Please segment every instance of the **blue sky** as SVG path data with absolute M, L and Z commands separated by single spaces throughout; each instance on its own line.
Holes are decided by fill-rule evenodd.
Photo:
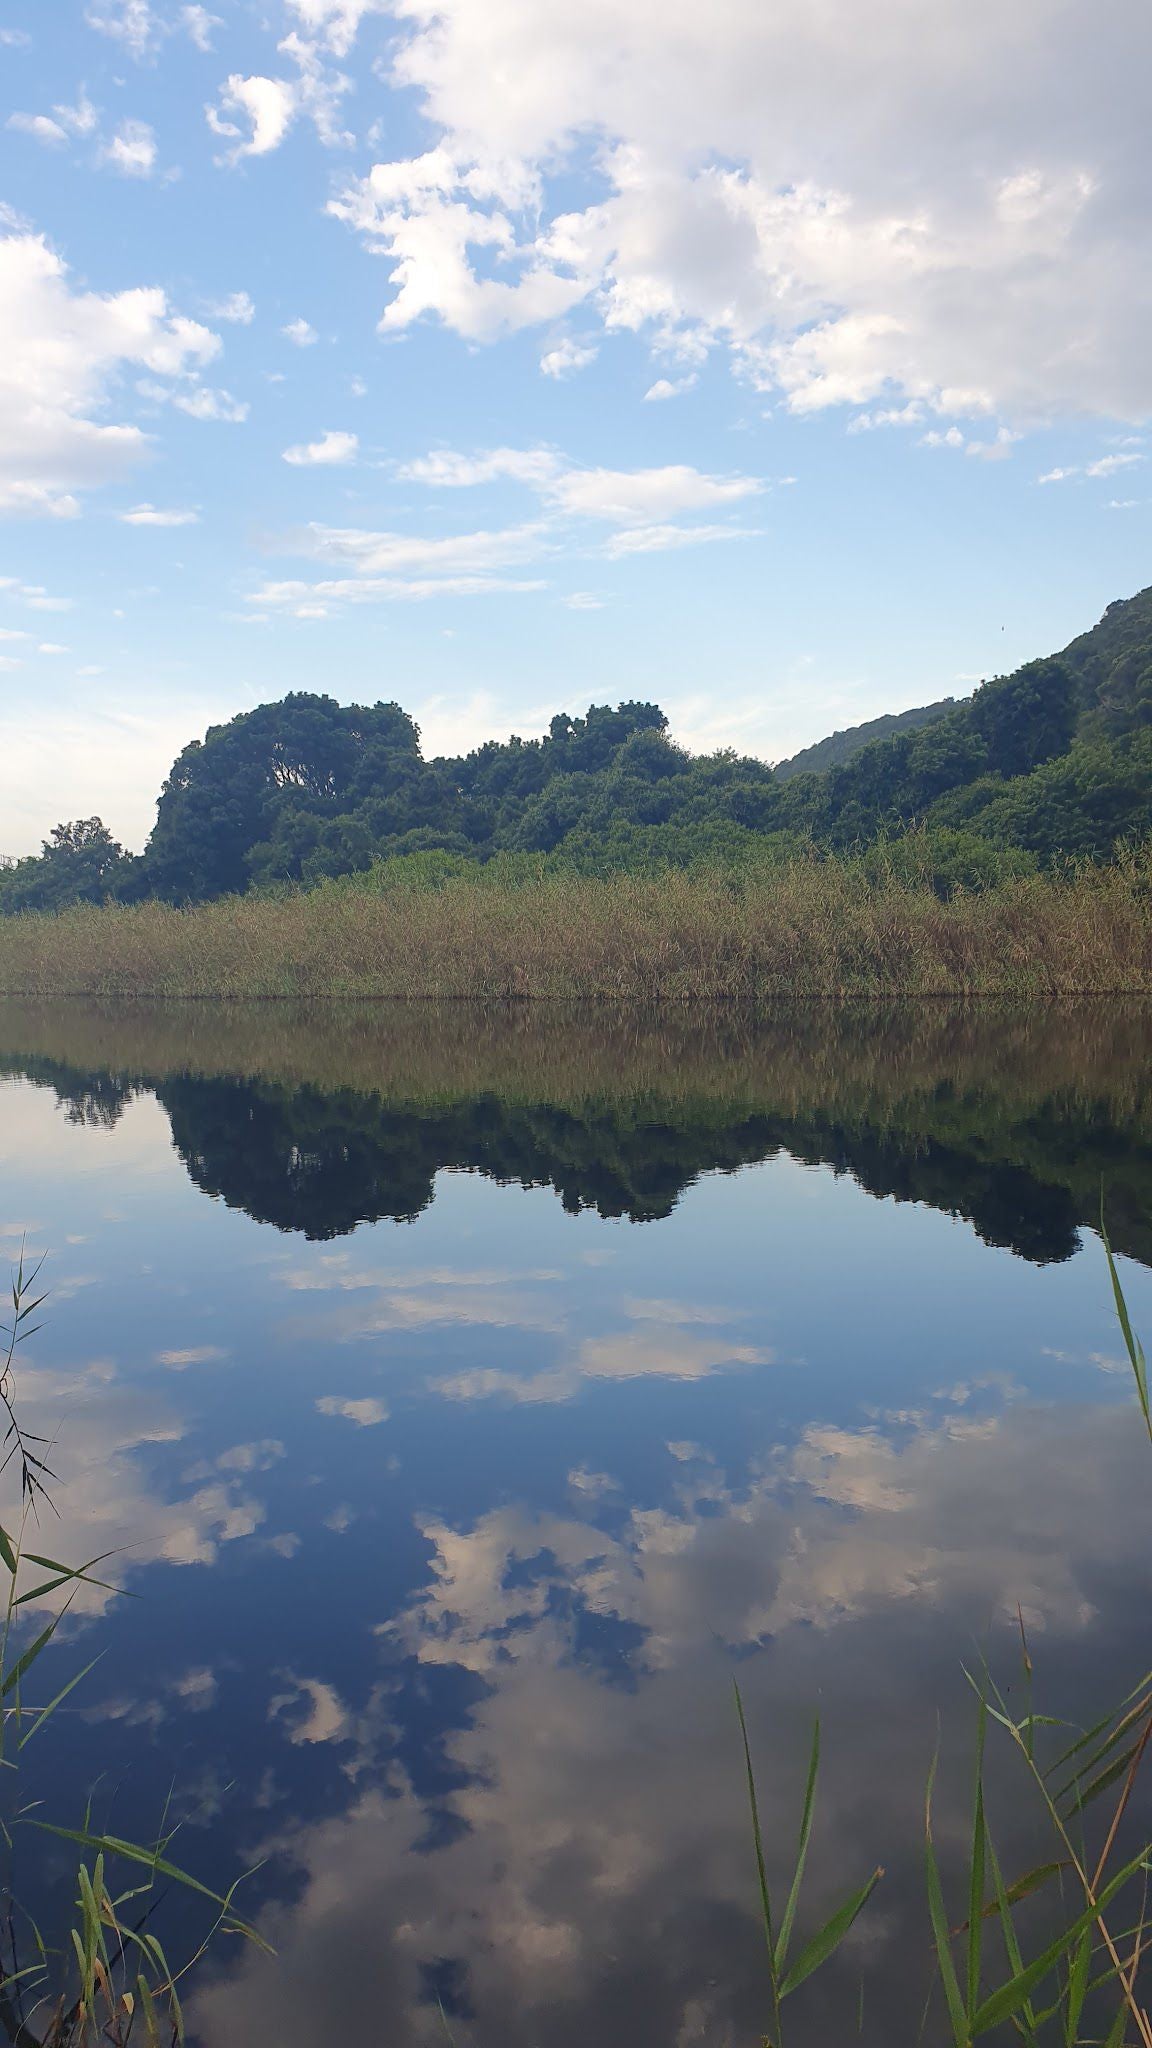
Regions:
M 555 709 L 655 696 L 691 747 L 730 745 L 777 759 L 836 727 L 948 693 L 1059 644 L 1150 580 L 1149 138 L 1144 101 L 1152 27 L 1135 0 L 1070 11 L 1054 0 L 936 0 L 929 18 L 909 0 L 714 0 L 441 0 L 213 0 L 6 0 L 0 18 L 0 854 L 32 850 L 57 818 L 100 812 L 128 845 L 141 845 L 173 754 L 210 723 L 294 687 L 400 701 L 418 717 L 430 753 L 542 728 Z

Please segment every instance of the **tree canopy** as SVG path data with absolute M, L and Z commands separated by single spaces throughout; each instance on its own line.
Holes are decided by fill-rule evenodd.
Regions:
M 417 725 L 397 702 L 344 706 L 332 697 L 298 691 L 239 715 L 183 749 L 162 788 L 154 830 L 142 857 L 126 856 L 97 817 L 57 827 L 41 853 L 0 872 L 0 910 L 57 909 L 72 903 L 150 895 L 182 904 L 255 887 L 307 886 L 327 877 L 355 874 L 395 856 L 442 854 L 470 862 L 522 855 L 587 871 L 769 859 L 812 844 L 833 853 L 891 844 L 913 828 L 939 850 L 932 870 L 944 886 L 971 885 L 1066 855 L 1106 859 L 1120 841 L 1152 836 L 1152 589 L 1109 607 L 1099 624 L 1060 653 L 983 683 L 967 701 L 947 700 L 837 735 L 774 771 L 765 761 L 728 750 L 695 757 L 673 743 L 660 705 L 642 701 L 590 705 L 582 718 L 558 712 L 541 738 L 492 740 L 461 757 L 424 758 Z

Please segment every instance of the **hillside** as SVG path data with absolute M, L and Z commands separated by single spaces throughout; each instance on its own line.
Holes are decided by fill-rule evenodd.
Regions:
M 505 874 L 551 866 L 591 874 L 780 860 L 813 845 L 838 853 L 891 843 L 916 825 L 940 887 L 977 885 L 1070 855 L 1105 860 L 1119 842 L 1152 838 L 1152 593 L 1151 589 L 1110 606 L 1100 622 L 1061 652 L 981 685 L 967 701 L 939 703 L 831 737 L 774 772 L 763 760 L 730 752 L 694 757 L 673 743 L 660 705 L 637 701 L 591 707 L 581 719 L 558 713 L 542 739 L 491 741 L 465 756 L 425 759 L 414 719 L 395 701 L 347 707 L 326 696 L 299 691 L 215 727 L 180 753 L 161 791 L 155 828 L 143 856 L 124 855 L 97 817 L 57 826 L 41 855 L 0 873 L 0 910 L 55 909 L 72 902 L 155 897 L 179 904 L 363 872 L 397 856 L 418 855 L 468 866 L 501 857 Z
M 775 779 L 781 783 L 800 773 L 826 771 L 845 765 L 866 746 L 874 741 L 891 737 L 902 731 L 916 731 L 954 709 L 957 700 L 946 698 L 926 706 L 913 708 L 898 714 L 886 714 L 853 727 L 836 731 L 824 739 L 775 764 Z

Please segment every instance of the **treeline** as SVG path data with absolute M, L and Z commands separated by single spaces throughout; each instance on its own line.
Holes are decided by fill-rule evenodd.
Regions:
M 838 762 L 822 772 L 774 772 L 766 762 L 730 751 L 694 757 L 671 741 L 666 716 L 654 702 L 591 707 L 582 719 L 558 714 L 542 739 L 490 742 L 463 757 L 424 760 L 417 725 L 397 703 L 344 707 L 330 697 L 298 692 L 237 717 L 184 748 L 163 785 L 154 830 L 142 856 L 125 855 L 97 817 L 57 827 L 41 853 L 0 872 L 0 910 L 52 910 L 78 902 L 161 900 L 182 905 L 248 891 L 310 885 L 415 853 L 480 864 L 499 856 L 584 874 L 771 863 L 815 850 L 875 857 L 887 878 L 904 864 L 943 892 L 1002 880 L 1069 857 L 1098 861 L 1152 834 L 1152 589 L 1110 607 L 1100 623 L 1058 655 L 985 683 L 966 701 L 905 715 L 880 738 L 842 734 L 809 753 Z

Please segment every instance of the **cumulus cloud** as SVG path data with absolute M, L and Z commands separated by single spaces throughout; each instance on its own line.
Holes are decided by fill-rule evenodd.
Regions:
M 283 451 L 282 460 L 294 466 L 325 466 L 344 465 L 355 461 L 358 450 L 358 438 L 355 433 L 328 430 L 315 442 L 291 446 Z
M 698 381 L 698 374 L 693 372 L 673 381 L 663 377 L 656 380 L 644 393 L 644 402 L 663 402 L 674 398 L 693 388 Z
M 177 391 L 171 401 L 178 408 L 197 420 L 230 423 L 242 423 L 248 416 L 250 408 L 248 402 L 238 400 L 225 390 L 199 386 L 190 391 Z
M 196 47 L 203 52 L 211 51 L 213 47 L 211 36 L 213 28 L 223 25 L 221 18 L 212 14 L 202 4 L 189 4 L 182 8 L 180 17 L 181 25 Z
M 324 39 L 329 47 L 338 55 L 346 54 L 355 40 L 359 28 L 366 15 L 388 12 L 390 0 L 288 0 L 303 29 Z
M 220 351 L 219 339 L 208 328 L 173 311 L 162 288 L 145 286 L 110 294 L 71 290 L 65 264 L 43 237 L 24 231 L 0 236 L 0 510 L 73 516 L 78 508 L 73 492 L 108 482 L 122 475 L 148 452 L 148 439 L 137 425 L 105 418 L 118 375 L 135 365 L 168 382 L 158 387 L 165 396 L 181 385 L 194 400 L 198 387 L 189 382 Z
M 210 130 L 229 144 L 218 161 L 229 165 L 275 152 L 300 117 L 310 120 L 320 141 L 327 147 L 348 146 L 354 138 L 339 126 L 340 102 L 352 83 L 344 74 L 330 70 L 324 63 L 318 47 L 292 32 L 277 47 L 296 67 L 295 77 L 230 74 L 222 86 L 217 104 L 204 108 Z
M 556 321 L 577 306 L 608 329 L 637 331 L 692 364 L 714 347 L 728 350 L 740 374 L 799 414 L 838 404 L 892 412 L 911 402 L 946 418 L 1008 417 L 1019 424 L 1062 412 L 1141 418 L 1152 412 L 1152 363 L 1145 345 L 1151 228 L 1142 202 L 1151 155 L 1141 81 L 1152 56 L 1152 19 L 1125 0 L 1104 0 L 1103 18 L 1032 0 L 1023 17 L 985 0 L 944 0 L 915 35 L 896 0 L 837 0 L 817 11 L 796 0 L 766 10 L 754 0 L 725 0 L 705 14 L 685 0 L 654 10 L 635 0 L 593 0 L 575 12 L 558 0 L 447 0 L 404 12 L 391 81 L 415 94 L 436 139 L 420 157 L 378 164 L 335 196 L 332 207 L 389 265 L 385 329 L 433 316 L 473 340 Z M 337 28 L 345 48 L 364 9 L 300 0 L 296 10 L 317 31 Z M 594 161 L 598 188 L 586 204 L 580 187 Z
M 122 122 L 102 152 L 103 161 L 126 176 L 149 177 L 156 165 L 157 147 L 153 130 L 147 123 L 133 118 Z
M 161 21 L 154 13 L 149 0 L 121 0 L 107 12 L 88 11 L 85 18 L 91 28 L 118 41 L 138 60 L 153 52 L 165 30 Z
M 250 325 L 255 317 L 255 304 L 246 290 L 233 293 L 211 307 L 212 316 L 234 324 Z
M 318 338 L 316 331 L 307 320 L 299 316 L 281 328 L 281 333 L 297 347 L 304 348 L 314 345 Z
M 167 528 L 188 526 L 199 523 L 199 513 L 192 509 L 160 508 L 145 502 L 117 515 L 120 521 L 129 525 Z
M 63 146 L 73 137 L 87 137 L 95 132 L 98 117 L 95 108 L 82 92 L 74 105 L 58 104 L 53 107 L 51 116 L 41 114 L 13 113 L 8 119 L 6 125 L 11 131 L 24 133 L 47 146 Z
M 562 379 L 588 366 L 598 356 L 598 348 L 595 344 L 579 342 L 573 339 L 565 339 L 541 356 L 540 367 L 543 374 L 557 380 Z

